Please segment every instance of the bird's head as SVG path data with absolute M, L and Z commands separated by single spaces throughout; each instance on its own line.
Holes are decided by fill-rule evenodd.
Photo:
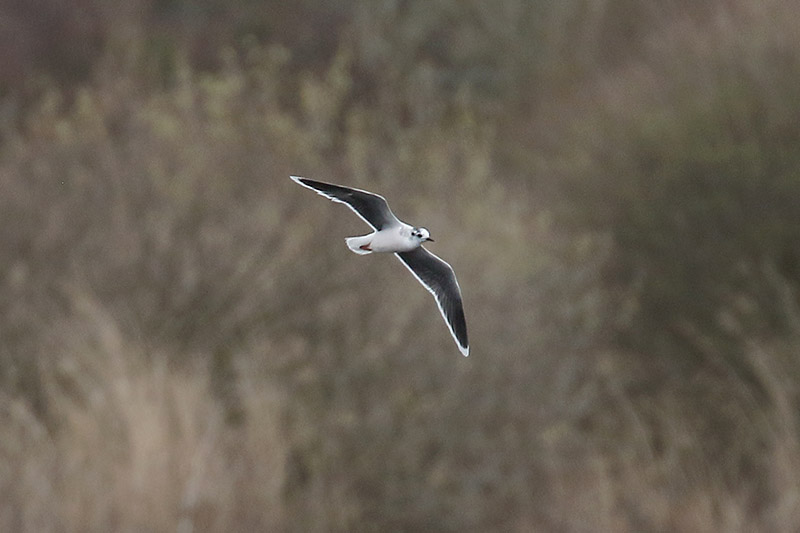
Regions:
M 411 233 L 412 237 L 416 238 L 421 242 L 427 242 L 425 241 L 435 242 L 430 236 L 429 231 L 423 227 L 418 228 L 414 228 Z

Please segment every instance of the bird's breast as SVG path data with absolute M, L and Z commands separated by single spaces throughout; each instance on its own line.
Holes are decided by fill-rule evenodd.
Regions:
M 419 246 L 419 242 L 404 234 L 396 228 L 378 231 L 373 236 L 370 246 L 373 252 L 404 252 L 413 250 Z

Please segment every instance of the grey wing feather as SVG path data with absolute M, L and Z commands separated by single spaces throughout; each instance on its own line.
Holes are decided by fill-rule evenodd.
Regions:
M 346 204 L 361 218 L 375 229 L 380 230 L 386 227 L 398 225 L 401 223 L 391 211 L 386 200 L 382 196 L 361 190 L 317 181 L 291 175 L 292 180 L 303 186 L 313 190 L 319 194 L 333 201 Z
M 424 248 L 420 247 L 409 252 L 399 252 L 395 254 L 430 293 L 434 295 L 441 313 L 445 320 L 451 333 L 463 355 L 469 356 L 469 344 L 467 334 L 467 329 L 460 289 L 452 267 L 444 261 Z

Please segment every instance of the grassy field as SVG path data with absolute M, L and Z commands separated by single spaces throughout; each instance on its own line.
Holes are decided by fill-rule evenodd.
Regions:
M 0 510 L 0 530 L 25 532 L 134 531 L 582 531 L 792 532 L 800 520 L 800 45 L 796 29 L 800 6 L 789 0 L 547 2 L 515 0 L 225 2 L 221 0 L 22 2 L 0 0 Z M 385 195 L 400 218 L 427 226 L 436 240 L 429 248 L 450 262 L 460 277 L 471 340 L 470 358 L 460 356 L 431 298 L 392 256 L 355 257 L 342 240 L 369 230 L 358 218 L 289 181 L 290 173 L 365 188 Z

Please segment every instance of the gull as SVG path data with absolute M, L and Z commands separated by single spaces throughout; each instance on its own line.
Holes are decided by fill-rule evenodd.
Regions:
M 348 249 L 359 255 L 374 253 L 394 253 L 416 278 L 435 298 L 439 309 L 461 353 L 465 356 L 469 356 L 469 344 L 460 288 L 451 265 L 421 246 L 424 242 L 433 241 L 428 230 L 423 227 L 415 227 L 399 220 L 391 211 L 384 197 L 363 190 L 321 182 L 297 176 L 289 176 L 293 181 L 335 202 L 345 204 L 376 231 L 367 235 L 345 238 Z

